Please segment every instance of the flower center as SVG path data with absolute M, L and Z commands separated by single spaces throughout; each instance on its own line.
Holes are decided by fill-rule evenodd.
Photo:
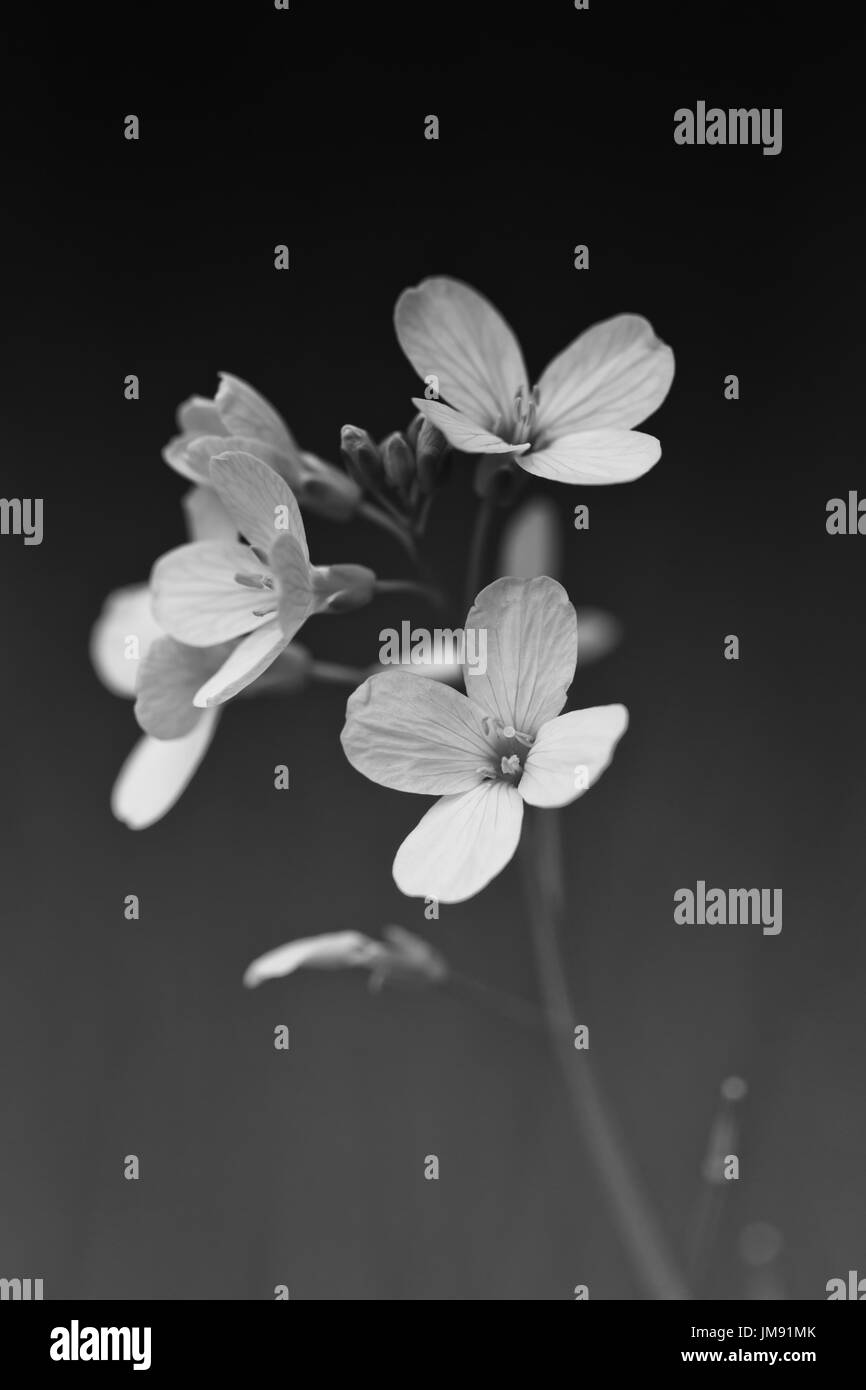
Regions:
M 490 716 L 485 716 L 482 722 L 485 734 L 491 746 L 491 758 L 489 764 L 479 770 L 483 778 L 491 780 L 502 780 L 516 786 L 522 777 L 526 757 L 534 741 L 534 736 L 518 730 Z
M 275 594 L 275 582 L 271 575 L 263 573 L 254 574 L 247 572 L 239 572 L 234 575 L 235 582 L 243 587 L 271 594 Z M 252 611 L 254 617 L 264 616 L 277 611 L 277 603 L 273 602 Z
M 513 437 L 510 442 L 517 444 L 527 443 L 531 438 L 535 425 L 539 402 L 539 389 L 537 385 L 530 390 L 522 386 L 514 397 L 513 410 Z

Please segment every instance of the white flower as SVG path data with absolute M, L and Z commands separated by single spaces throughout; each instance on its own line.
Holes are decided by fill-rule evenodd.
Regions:
M 312 566 L 299 507 L 289 486 L 268 464 L 244 452 L 226 452 L 210 460 L 210 483 L 246 544 L 235 541 L 195 541 L 179 547 L 158 559 L 151 576 L 154 615 L 163 631 L 189 647 L 212 647 L 242 637 L 216 671 L 194 693 L 193 703 L 202 709 L 227 701 L 261 675 L 281 654 L 309 616 L 327 609 L 334 611 L 369 600 L 376 576 L 366 567 L 351 565 L 320 567 Z
M 270 404 L 246 382 L 222 372 L 218 392 L 213 400 L 197 396 L 191 397 L 178 408 L 177 417 L 180 434 L 172 439 L 162 452 L 164 460 L 178 472 L 195 482 L 210 485 L 209 467 L 211 458 L 227 451 L 252 454 L 266 462 L 285 479 L 302 505 L 332 520 L 346 520 L 356 513 L 363 493 L 357 483 L 343 472 L 309 452 L 300 449 L 284 421 Z
M 662 404 L 674 376 L 674 353 L 657 339 L 648 320 L 636 315 L 620 315 L 590 327 L 548 365 L 531 391 L 518 340 L 507 323 L 487 300 L 470 287 L 450 278 L 436 277 L 402 293 L 395 308 L 395 326 L 400 345 L 417 372 L 448 404 L 436 399 L 415 399 L 414 404 L 460 450 L 485 454 L 510 453 L 526 472 L 569 484 L 606 484 L 630 481 L 649 471 L 661 455 L 659 440 L 633 429 Z
M 500 579 L 481 592 L 467 619 L 467 627 L 487 630 L 486 672 L 465 669 L 466 696 L 445 685 L 397 671 L 372 676 L 349 698 L 342 742 L 348 761 L 371 780 L 395 789 L 440 797 L 397 851 L 392 873 L 399 889 L 407 894 L 458 903 L 480 891 L 511 859 L 519 842 L 524 804 L 558 808 L 577 798 L 603 773 L 627 724 L 627 710 L 619 704 L 561 714 L 577 661 L 577 621 L 565 590 L 553 579 L 542 577 L 530 580 Z

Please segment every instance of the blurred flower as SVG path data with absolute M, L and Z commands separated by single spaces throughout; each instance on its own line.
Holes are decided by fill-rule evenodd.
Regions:
M 370 970 L 370 987 L 377 989 L 387 982 L 408 986 L 437 984 L 446 978 L 448 971 L 445 960 L 424 941 L 398 925 L 384 928 L 385 942 L 377 941 L 355 931 L 349 931 L 293 940 L 255 959 L 246 970 L 242 981 L 248 987 L 254 987 L 267 980 L 285 976 L 303 967 L 329 970 L 358 967 Z
M 632 428 L 660 407 L 674 378 L 674 359 L 671 350 L 657 339 L 648 320 L 636 315 L 620 315 L 590 327 L 549 364 L 531 391 L 519 344 L 508 324 L 484 297 L 458 280 L 438 276 L 404 292 L 397 301 L 394 324 L 401 347 L 418 374 L 431 385 L 437 396 L 413 402 L 455 447 L 469 453 L 511 454 L 526 472 L 569 484 L 608 484 L 633 480 L 648 471 L 661 455 L 659 440 Z
M 355 515 L 361 500 L 361 488 L 342 471 L 311 453 L 301 450 L 278 413 L 259 393 L 240 379 L 222 372 L 216 397 L 212 401 L 195 395 L 178 407 L 177 418 L 180 433 L 163 449 L 163 458 L 176 471 L 196 482 L 210 485 L 209 465 L 212 458 L 227 451 L 252 454 L 271 466 L 291 487 L 301 506 L 333 520 L 344 521 Z
M 309 617 L 324 610 L 341 611 L 368 601 L 375 586 L 375 574 L 365 567 L 353 565 L 313 566 L 310 562 L 304 527 L 294 494 L 281 476 L 258 458 L 243 452 L 226 452 L 210 460 L 210 482 L 246 544 L 234 541 L 195 541 L 174 549 L 155 563 L 151 578 L 154 616 L 165 633 L 189 647 L 212 647 L 242 637 L 213 675 L 194 692 L 193 704 L 202 708 L 223 703 L 244 689 L 275 661 Z
M 539 496 L 528 500 L 509 517 L 503 529 L 497 571 L 500 576 L 529 579 L 545 575 L 556 578 L 560 572 L 562 548 L 559 509 L 549 496 Z
M 371 780 L 394 789 L 440 797 L 398 850 L 393 867 L 394 881 L 405 894 L 458 903 L 480 891 L 512 859 L 520 837 L 524 803 L 547 808 L 563 806 L 580 796 L 604 771 L 627 724 L 627 710 L 619 704 L 560 714 L 576 668 L 577 616 L 563 588 L 550 577 L 529 580 L 500 579 L 482 591 L 468 617 L 467 626 L 487 633 L 487 670 L 470 667 L 465 671 L 466 696 L 443 684 L 396 671 L 371 677 L 351 695 L 341 739 L 349 762 Z

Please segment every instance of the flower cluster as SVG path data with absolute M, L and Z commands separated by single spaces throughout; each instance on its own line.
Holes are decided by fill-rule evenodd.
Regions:
M 238 695 L 294 691 L 334 674 L 295 639 L 317 618 L 355 609 L 404 581 L 380 579 L 366 566 L 350 562 L 313 564 L 302 515 L 306 510 L 338 523 L 363 522 L 385 527 L 416 561 L 435 495 L 446 485 L 451 449 L 552 481 L 588 485 L 619 483 L 642 476 L 661 455 L 657 439 L 634 429 L 662 403 L 673 379 L 673 356 L 644 318 L 624 314 L 589 328 L 549 364 L 532 387 L 514 332 L 486 298 L 456 280 L 436 277 L 402 293 L 395 308 L 396 339 L 424 384 L 412 424 L 376 443 L 362 427 L 343 425 L 336 465 L 300 448 L 274 406 L 239 378 L 223 373 L 214 399 L 191 397 L 178 410 L 178 433 L 163 450 L 164 460 L 193 485 L 184 500 L 187 540 L 156 560 L 149 582 L 111 595 L 91 637 L 93 664 L 109 689 L 133 699 L 143 736 L 121 771 L 111 800 L 115 814 L 133 829 L 150 825 L 171 809 L 209 747 L 223 705 Z M 605 769 L 628 721 L 621 704 L 562 713 L 578 656 L 576 612 L 559 582 L 540 569 L 507 574 L 478 592 L 464 628 L 485 633 L 487 668 L 464 673 L 465 692 L 405 670 L 340 671 L 352 685 L 341 742 L 350 765 L 384 787 L 439 798 L 396 852 L 393 877 L 402 892 L 455 903 L 480 891 L 508 863 L 519 841 L 524 806 L 559 808 L 584 793 Z M 396 948 L 352 938 L 344 958 L 395 973 Z

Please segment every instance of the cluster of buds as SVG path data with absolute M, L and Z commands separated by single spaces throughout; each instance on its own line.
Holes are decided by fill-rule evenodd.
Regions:
M 444 435 L 419 413 L 405 431 L 394 431 L 377 445 L 366 430 L 352 425 L 344 425 L 341 432 L 341 453 L 348 473 L 364 491 L 403 519 L 414 534 L 421 534 L 430 501 L 445 479 L 450 456 L 450 447 Z

